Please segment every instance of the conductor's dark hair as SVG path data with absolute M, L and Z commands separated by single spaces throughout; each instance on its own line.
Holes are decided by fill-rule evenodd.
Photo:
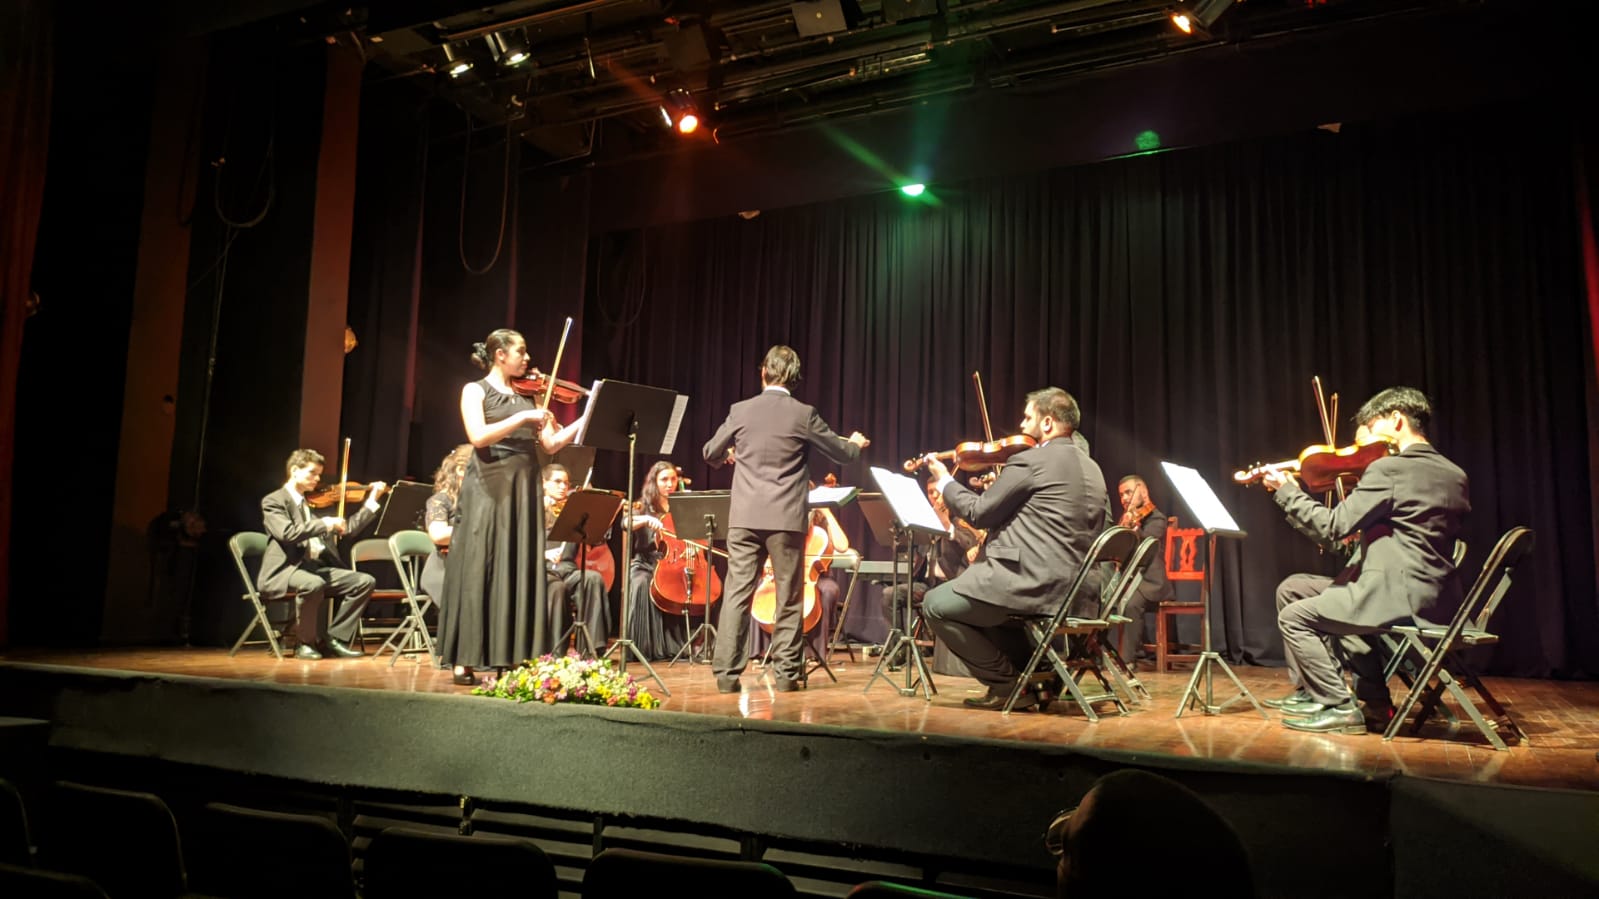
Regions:
M 762 372 L 765 385 L 791 387 L 800 380 L 801 364 L 796 351 L 786 345 L 777 345 L 768 350 L 762 364 Z
M 474 364 L 486 372 L 493 367 L 497 352 L 502 349 L 506 350 L 523 340 L 522 334 L 514 330 L 501 328 L 491 332 L 484 342 L 474 343 L 471 357 Z
M 1408 387 L 1391 387 L 1380 392 L 1367 401 L 1357 412 L 1354 420 L 1356 425 L 1363 425 L 1375 419 L 1396 411 L 1404 414 L 1415 432 L 1423 436 L 1427 434 L 1432 414 L 1432 406 L 1427 396 L 1417 389 Z

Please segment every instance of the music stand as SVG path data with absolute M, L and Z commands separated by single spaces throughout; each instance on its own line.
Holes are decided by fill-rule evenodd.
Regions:
M 895 594 L 899 585 L 899 545 L 905 546 L 905 591 L 902 609 L 895 608 L 893 626 L 885 639 L 883 652 L 863 692 L 868 692 L 879 676 L 903 696 L 914 696 L 919 685 L 928 702 L 936 691 L 930 672 L 911 634 L 913 549 L 916 542 L 929 543 L 934 538 L 946 535 L 947 531 L 926 497 L 925 490 L 915 478 L 873 466 L 869 472 L 881 492 L 882 508 L 869 494 L 860 496 L 861 507 L 877 539 L 894 547 L 895 563 L 891 577 L 891 597 Z M 896 688 L 883 669 L 902 649 L 909 656 L 904 665 L 905 685 Z M 884 521 L 883 506 L 890 513 Z
M 427 501 L 433 493 L 433 484 L 401 480 L 394 483 L 385 496 L 373 536 L 384 539 L 402 530 L 426 529 L 422 521 Z
M 716 540 L 726 541 L 731 495 L 729 490 L 675 492 L 670 499 L 672 519 L 679 529 L 677 537 L 693 544 L 707 553 L 706 563 L 708 570 L 712 564 L 709 555 Z M 702 621 L 699 627 L 689 632 L 684 644 L 667 666 L 672 667 L 687 652 L 690 665 L 700 662 L 709 664 L 717 633 L 711 622 L 711 606 L 716 600 L 710 594 L 712 577 L 706 576 L 699 588 L 704 599 Z M 702 545 L 690 534 L 704 534 L 704 541 Z M 699 651 L 693 649 L 696 639 L 703 639 Z M 686 627 L 690 612 L 685 605 L 684 614 Z
M 570 444 L 552 455 L 547 453 L 535 442 L 535 447 L 541 469 L 551 464 L 560 464 L 566 469 L 574 489 L 587 484 L 597 453 L 595 447 Z
M 625 497 L 621 492 L 595 489 L 578 489 L 569 494 L 560 514 L 552 524 L 546 538 L 548 542 L 577 544 L 578 548 L 576 554 L 580 576 L 578 583 L 580 587 L 587 572 L 585 547 L 603 543 L 607 532 L 620 512 Z M 576 605 L 575 597 L 569 597 L 573 614 L 573 622 L 554 643 L 557 648 L 572 637 L 582 653 L 598 658 L 598 647 Z
M 575 443 L 585 446 L 627 452 L 628 470 L 626 485 L 626 508 L 633 507 L 637 448 L 641 441 L 651 454 L 665 455 L 672 452 L 688 398 L 673 391 L 619 381 L 601 380 L 593 383 Z M 620 634 L 604 655 L 618 654 L 618 670 L 625 674 L 628 654 L 632 653 L 660 686 L 664 695 L 671 694 L 657 673 L 627 635 L 629 598 L 624 587 Z M 624 527 L 622 535 L 622 559 L 624 565 L 631 562 L 632 527 Z
M 1191 678 L 1180 700 L 1174 717 L 1180 718 L 1192 704 L 1207 714 L 1216 714 L 1242 699 L 1246 699 L 1269 721 L 1265 710 L 1212 646 L 1210 604 L 1216 561 L 1216 545 L 1220 537 L 1241 538 L 1248 536 L 1238 525 L 1202 476 L 1194 469 L 1162 461 L 1161 466 L 1182 501 L 1194 515 L 1206 535 L 1206 560 L 1201 581 L 1202 631 L 1202 650 Z M 1218 666 L 1237 687 L 1240 693 L 1219 704 L 1215 703 L 1213 666 Z M 1202 679 L 1204 683 L 1204 699 L 1200 697 L 1199 686 Z

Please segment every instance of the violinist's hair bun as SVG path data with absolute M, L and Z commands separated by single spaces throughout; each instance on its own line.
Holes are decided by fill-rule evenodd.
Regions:
M 472 346 L 472 351 L 471 358 L 474 364 L 481 369 L 486 371 L 492 366 L 492 360 L 485 343 L 481 342 L 475 342 Z

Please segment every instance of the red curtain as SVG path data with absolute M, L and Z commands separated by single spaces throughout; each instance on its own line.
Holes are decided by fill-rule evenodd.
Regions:
M 0 8 L 0 474 L 7 489 L 0 490 L 0 646 L 7 645 L 12 508 L 10 486 L 15 447 L 16 396 L 23 329 L 28 312 L 32 266 L 43 193 L 49 133 L 53 54 L 52 11 L 50 0 L 11 0 Z

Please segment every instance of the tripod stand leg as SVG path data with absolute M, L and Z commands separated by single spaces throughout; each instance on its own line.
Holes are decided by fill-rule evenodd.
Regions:
M 885 667 L 889 665 L 892 654 L 892 649 L 897 649 L 904 638 L 903 633 L 896 627 L 889 632 L 883 644 L 883 650 L 863 692 L 868 693 L 877 679 L 881 678 L 893 686 L 892 680 L 884 672 Z
M 654 680 L 659 686 L 663 695 L 667 696 L 671 695 L 669 690 L 654 668 L 638 649 L 633 641 L 622 637 L 613 642 L 605 652 L 603 657 L 607 658 L 621 650 L 619 670 L 625 671 L 629 652 L 648 672 L 647 677 L 636 679 L 640 682 L 647 680 Z

